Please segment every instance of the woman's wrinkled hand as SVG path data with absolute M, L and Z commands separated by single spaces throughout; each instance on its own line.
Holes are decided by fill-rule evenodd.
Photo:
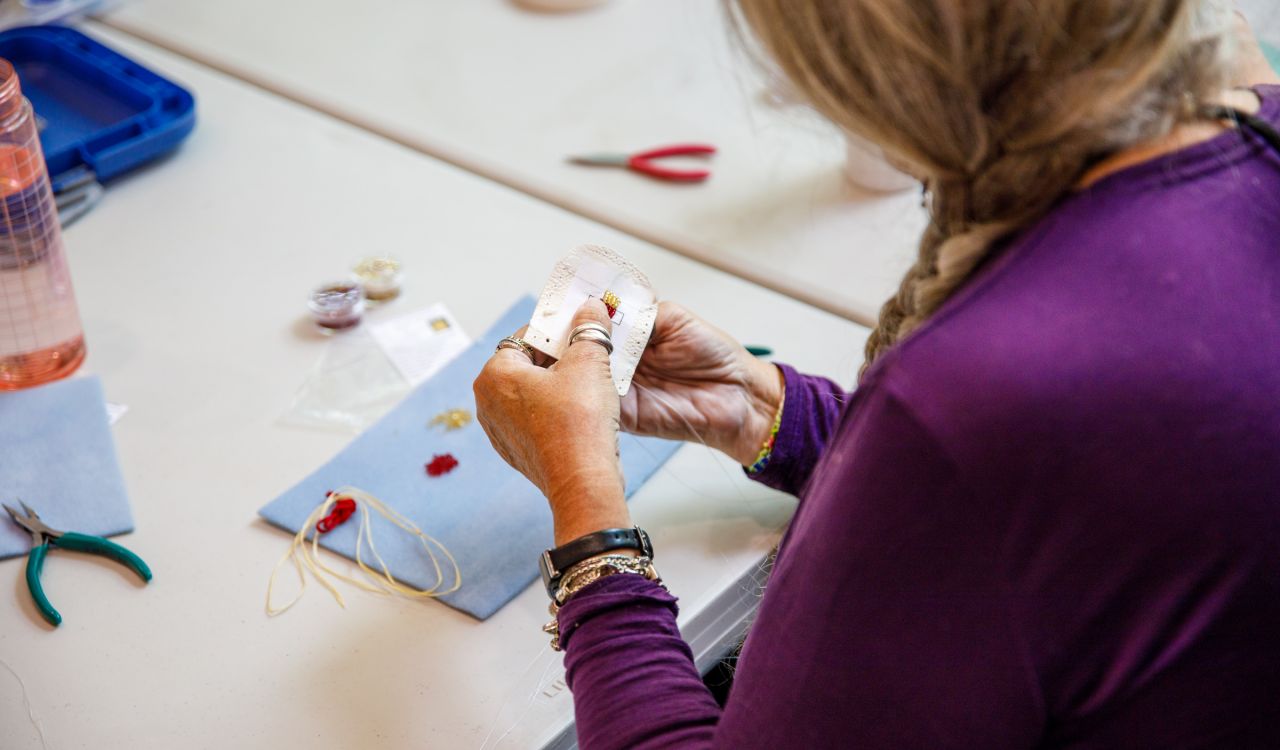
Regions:
M 473 385 L 479 421 L 497 452 L 512 466 L 534 483 L 547 497 L 554 514 L 556 545 L 601 529 L 630 526 L 618 453 L 619 399 L 612 381 L 608 353 L 599 343 L 581 340 L 569 347 L 562 358 L 545 369 L 535 364 L 525 352 L 503 348 L 494 354 Z M 611 329 L 611 324 L 603 303 L 592 299 L 576 313 L 573 326 L 592 321 Z
M 638 434 L 707 443 L 745 465 L 752 464 L 771 429 L 783 391 L 783 382 L 778 368 L 751 355 L 740 343 L 675 303 L 663 302 L 660 306 L 653 333 L 633 379 L 632 387 L 621 405 L 621 423 L 624 430 Z

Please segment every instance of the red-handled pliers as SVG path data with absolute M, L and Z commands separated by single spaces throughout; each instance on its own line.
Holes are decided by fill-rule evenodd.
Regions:
M 686 170 L 666 168 L 653 162 L 658 159 L 679 156 L 709 156 L 717 152 L 714 146 L 703 144 L 678 144 L 655 148 L 634 154 L 605 153 L 571 157 L 569 161 L 575 164 L 594 166 L 607 166 L 624 167 L 660 180 L 682 182 L 700 182 L 706 180 L 711 174 L 709 170 L 701 169 Z

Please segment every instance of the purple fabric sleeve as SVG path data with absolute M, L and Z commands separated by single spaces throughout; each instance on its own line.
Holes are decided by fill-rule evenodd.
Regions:
M 616 574 L 594 582 L 577 593 L 559 612 L 562 646 L 565 651 L 566 681 L 575 697 L 576 727 L 580 749 L 699 747 L 709 744 L 721 711 L 699 677 L 689 647 L 681 637 L 676 624 L 676 599 L 660 586 L 637 575 Z
M 775 489 L 801 497 L 812 472 L 825 450 L 839 423 L 841 414 L 852 396 L 834 382 L 820 377 L 802 374 L 786 364 L 777 364 L 785 378 L 785 398 L 781 424 L 769 461 L 765 468 L 751 478 Z

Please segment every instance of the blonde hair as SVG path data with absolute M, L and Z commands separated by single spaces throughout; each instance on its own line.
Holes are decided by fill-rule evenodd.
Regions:
M 923 180 L 931 219 L 920 241 L 918 257 L 880 313 L 878 324 L 868 341 L 862 374 L 877 357 L 920 326 L 965 282 L 996 247 L 1043 216 L 1100 159 L 1122 148 L 1166 135 L 1178 121 L 1194 118 L 1201 102 L 1226 84 L 1230 6 L 1221 0 L 736 0 L 739 24 L 745 24 L 784 75 L 819 112 L 845 130 L 873 141 Z

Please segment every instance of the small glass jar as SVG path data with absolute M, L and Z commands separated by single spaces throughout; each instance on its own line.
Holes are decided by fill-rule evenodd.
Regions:
M 334 332 L 356 327 L 361 321 L 365 307 L 364 293 L 359 285 L 351 282 L 336 282 L 321 286 L 312 292 L 308 306 L 314 321 L 319 328 L 327 332 Z
M 392 257 L 370 257 L 362 260 L 352 270 L 352 278 L 363 288 L 366 299 L 378 302 L 387 301 L 395 298 L 400 294 L 403 275 L 400 262 Z

